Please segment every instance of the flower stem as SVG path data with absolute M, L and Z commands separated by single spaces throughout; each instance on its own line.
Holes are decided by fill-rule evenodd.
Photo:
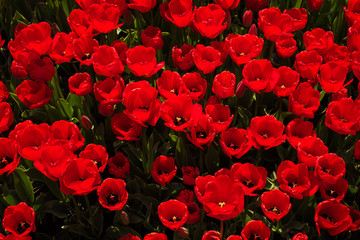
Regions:
M 220 223 L 220 239 L 222 240 L 223 238 L 224 227 L 224 223 L 222 220 Z

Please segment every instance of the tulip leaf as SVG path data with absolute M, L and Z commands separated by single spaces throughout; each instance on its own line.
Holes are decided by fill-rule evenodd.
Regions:
M 9 191 L 6 187 L 6 192 L 4 188 L 4 191 L 1 197 L 2 197 L 2 198 L 6 203 L 7 204 L 10 206 L 11 205 L 15 205 L 19 203 L 20 201 L 17 197 L 16 191 L 14 190 Z
M 74 107 L 75 106 L 81 106 L 81 97 L 75 94 L 73 94 L 69 93 L 68 98 L 67 96 L 66 100 L 70 105 Z
M 295 4 L 294 8 L 300 8 L 302 4 L 302 0 L 297 0 Z
M 74 116 L 73 115 L 74 112 L 72 106 L 64 99 L 60 98 L 59 97 L 58 102 L 61 108 L 61 110 L 65 113 L 68 118 L 69 119 L 70 119 Z
M 31 182 L 30 179 L 21 168 L 18 168 L 14 170 L 13 174 L 15 189 L 20 199 L 21 200 L 25 202 L 32 203 L 30 204 L 34 203 L 34 190 Z

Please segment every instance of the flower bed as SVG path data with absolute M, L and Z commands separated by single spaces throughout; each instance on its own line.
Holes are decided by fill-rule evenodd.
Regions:
M 224 240 L 313 239 L 359 239 L 360 129 L 360 54 L 360 1 L 317 0 L 297 1 L 273 0 L 168 0 L 71 0 L 57 1 L 16 0 L 0 2 L 0 65 L 0 217 L 2 224 L 0 239 L 162 239 Z

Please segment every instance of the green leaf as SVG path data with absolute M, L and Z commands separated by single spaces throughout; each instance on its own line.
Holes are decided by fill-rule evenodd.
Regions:
M 61 107 L 63 112 L 67 115 L 68 119 L 70 119 L 74 116 L 73 115 L 74 112 L 72 107 L 65 99 L 59 98 L 58 100 L 58 104 L 59 103 Z
M 34 190 L 31 182 L 30 179 L 21 168 L 18 168 L 14 170 L 13 174 L 15 189 L 21 201 L 28 202 L 28 203 L 33 204 L 34 202 Z
M 18 198 L 17 197 L 16 191 L 12 190 L 10 191 L 6 190 L 8 191 L 4 191 L 4 192 L 1 197 L 2 197 L 2 198 L 9 206 L 16 205 L 20 202 Z
M 81 97 L 75 94 L 72 94 L 70 92 L 66 100 L 71 106 L 81 106 Z

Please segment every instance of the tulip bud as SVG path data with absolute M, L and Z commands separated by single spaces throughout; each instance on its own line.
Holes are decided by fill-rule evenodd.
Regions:
M 258 36 L 257 35 L 257 28 L 255 24 L 252 24 L 250 28 L 248 33 L 252 35 Z
M 123 224 L 127 226 L 129 223 L 129 218 L 128 214 L 124 211 L 122 211 L 120 217 Z
M 244 83 L 242 82 L 244 81 L 240 81 L 237 86 L 236 89 L 236 94 L 237 98 L 241 98 L 245 93 L 246 87 Z
M 81 118 L 81 122 L 84 128 L 88 130 L 89 130 L 91 129 L 93 124 L 92 123 L 88 116 L 83 115 Z
M 253 21 L 253 14 L 251 10 L 248 10 L 244 13 L 243 18 L 243 25 L 248 28 L 249 27 L 250 27 Z
M 186 227 L 183 227 L 179 228 L 176 232 L 176 233 L 180 238 L 187 239 L 189 238 L 189 233 L 188 229 L 184 228 Z

